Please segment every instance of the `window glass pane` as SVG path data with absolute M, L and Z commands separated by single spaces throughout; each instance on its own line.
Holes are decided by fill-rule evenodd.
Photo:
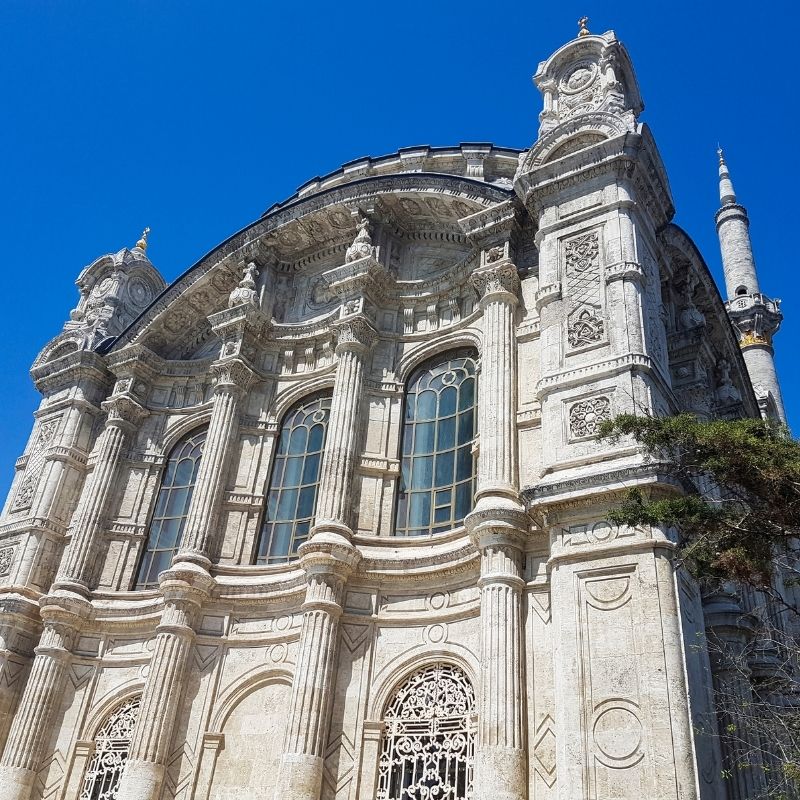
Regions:
M 436 460 L 436 466 L 435 485 L 438 487 L 452 485 L 453 477 L 454 451 L 450 451 L 437 455 Z
M 175 473 L 175 477 L 173 483 L 174 486 L 189 486 L 192 482 L 193 469 L 195 465 L 193 460 L 189 459 L 183 459 L 178 464 Z
M 426 492 L 422 493 L 413 493 L 410 497 L 410 502 L 409 525 L 416 527 L 430 525 L 430 494 Z
M 474 436 L 473 417 L 473 411 L 459 413 L 458 422 L 458 443 L 462 444 L 467 442 L 471 442 Z
M 304 427 L 300 427 L 292 431 L 289 442 L 289 448 L 288 452 L 291 454 L 303 454 L 306 450 L 307 438 L 308 430 Z
M 308 448 L 308 452 L 311 453 L 321 451 L 324 440 L 325 432 L 325 427 L 321 424 L 315 424 L 311 429 L 309 437 Z
M 305 461 L 302 478 L 302 483 L 307 484 L 316 483 L 318 478 L 321 455 L 317 452 L 316 454 L 307 456 Z
M 415 426 L 414 449 L 414 453 L 431 453 L 434 449 L 434 440 L 435 422 L 421 423 Z
M 439 420 L 437 435 L 437 449 L 442 450 L 452 448 L 455 443 L 455 434 L 456 420 L 454 416 Z
M 291 457 L 286 460 L 286 464 L 283 481 L 283 486 L 296 486 L 300 484 L 303 467 L 303 456 Z
M 458 486 L 456 490 L 456 498 L 454 520 L 457 522 L 463 521 L 472 508 L 472 482 L 469 481 Z
M 413 459 L 411 489 L 426 489 L 431 487 L 433 472 L 433 457 L 429 456 L 417 457 Z
M 298 489 L 284 489 L 280 495 L 276 514 L 276 518 L 281 521 L 294 519 L 297 503 Z
M 474 434 L 476 352 L 470 348 L 443 353 L 420 366 L 410 377 L 407 385 L 405 403 L 405 417 L 402 434 L 402 456 L 395 529 L 396 535 L 418 535 L 439 532 L 461 521 L 471 508 L 474 461 L 471 451 Z M 432 519 L 431 504 L 433 499 L 425 489 L 437 488 Z M 457 499 L 456 490 L 459 483 L 466 485 Z M 415 490 L 407 499 L 401 492 Z
M 416 420 L 430 420 L 436 418 L 436 404 L 437 396 L 435 392 L 429 391 L 425 391 L 418 396 L 417 401 Z
M 460 386 L 459 391 L 459 410 L 471 410 L 474 405 L 474 387 L 475 383 L 473 378 L 466 378 Z
M 443 389 L 440 395 L 439 412 L 439 417 L 451 415 L 455 413 L 456 409 L 457 395 L 457 391 L 455 387 L 451 385 Z
M 473 462 L 470 444 L 462 447 L 457 451 L 456 470 L 456 481 L 462 481 L 472 476 Z
M 263 564 L 286 562 L 295 556 L 299 544 L 307 538 L 315 510 L 322 455 L 324 448 L 331 401 L 330 393 L 321 393 L 304 399 L 286 413 L 281 424 L 280 445 L 274 461 L 270 479 L 256 562 Z M 281 449 L 285 450 L 289 457 L 281 457 Z
M 150 523 L 147 541 L 144 547 L 134 588 L 155 588 L 158 584 L 158 573 L 168 568 L 180 544 L 180 538 L 187 515 L 206 436 L 206 430 L 192 432 L 174 446 L 167 459 L 161 484 Z

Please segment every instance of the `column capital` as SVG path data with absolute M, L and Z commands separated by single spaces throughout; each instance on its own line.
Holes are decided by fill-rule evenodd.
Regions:
M 245 393 L 251 386 L 255 378 L 253 369 L 241 359 L 235 357 L 220 360 L 211 364 L 210 371 L 215 381 L 214 393 L 223 392 Z
M 497 245 L 481 252 L 481 265 L 472 273 L 471 281 L 479 296 L 481 305 L 493 300 L 502 300 L 513 305 L 517 305 L 520 283 L 516 267 L 508 254 L 508 242 L 504 245 Z
M 336 350 L 337 354 L 347 350 L 365 353 L 371 348 L 377 338 L 377 332 L 369 320 L 361 313 L 348 313 L 348 305 L 344 304 L 342 308 L 342 316 L 331 325 L 336 339 Z
M 135 428 L 151 413 L 130 395 L 125 393 L 112 396 L 101 404 L 101 408 L 107 413 L 107 426 L 113 425 L 125 428 Z

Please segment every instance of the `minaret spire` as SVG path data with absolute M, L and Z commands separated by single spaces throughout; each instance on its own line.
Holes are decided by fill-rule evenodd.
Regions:
M 720 201 L 723 206 L 736 204 L 736 197 L 734 189 L 722 148 L 718 144 L 717 151 L 719 162 Z
M 718 146 L 720 207 L 716 215 L 716 225 L 720 244 L 727 296 L 726 309 L 738 336 L 750 377 L 764 416 L 773 416 L 786 424 L 786 417 L 774 362 L 772 339 L 783 319 L 779 300 L 773 300 L 761 293 L 752 250 L 747 211 L 737 200 L 729 170 L 722 149 Z

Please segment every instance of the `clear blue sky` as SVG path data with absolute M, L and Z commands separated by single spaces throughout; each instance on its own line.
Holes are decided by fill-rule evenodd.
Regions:
M 38 398 L 27 372 L 40 347 L 59 331 L 78 298 L 74 282 L 81 268 L 103 253 L 134 245 L 144 225 L 152 227 L 149 256 L 169 281 L 204 253 L 312 177 L 360 156 L 385 154 L 410 145 L 487 141 L 524 149 L 535 140 L 540 98 L 529 80 L 538 62 L 575 34 L 577 17 L 587 13 L 592 31 L 615 29 L 631 53 L 646 105 L 644 117 L 652 127 L 669 174 L 677 208 L 676 221 L 693 236 L 719 280 L 719 260 L 713 217 L 717 206 L 716 141 L 724 144 L 740 199 L 749 209 L 762 289 L 784 299 L 785 323 L 776 340 L 778 365 L 791 424 L 800 425 L 800 380 L 796 363 L 800 322 L 797 280 L 797 63 L 794 7 L 785 3 L 657 3 L 460 1 L 383 3 L 130 0 L 1 0 L 0 5 L 0 73 L 3 77 L 3 123 L 0 128 L 4 184 L 0 204 L 4 262 L 2 424 L 0 443 L 0 493 L 5 496 L 15 460 L 25 446 Z

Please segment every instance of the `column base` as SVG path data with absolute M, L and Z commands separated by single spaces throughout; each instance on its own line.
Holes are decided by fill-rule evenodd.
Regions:
M 36 772 L 25 768 L 0 765 L 0 800 L 28 800 L 32 792 L 36 776 Z
M 528 794 L 527 779 L 526 754 L 523 749 L 494 746 L 479 748 L 476 754 L 474 800 L 527 800 Z
M 146 761 L 131 761 L 126 762 L 116 795 L 116 800 L 158 800 L 166 770 L 164 765 Z
M 323 768 L 323 758 L 319 756 L 289 753 L 282 756 L 278 780 L 275 791 L 274 800 L 319 800 L 322 786 Z

